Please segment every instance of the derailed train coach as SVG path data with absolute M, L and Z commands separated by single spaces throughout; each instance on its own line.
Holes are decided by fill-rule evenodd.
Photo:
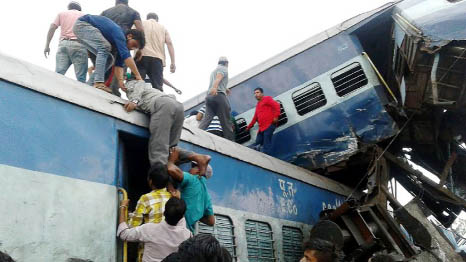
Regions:
M 254 144 L 257 131 L 256 127 L 247 132 L 246 127 L 253 117 L 256 103 L 253 93 L 255 88 L 262 87 L 266 95 L 270 95 L 281 104 L 281 113 L 278 125 L 273 138 L 272 156 L 298 165 L 310 169 L 326 168 L 346 160 L 360 152 L 363 144 L 380 142 L 394 135 L 399 128 L 385 108 L 396 99 L 384 83 L 376 67 L 380 63 L 372 58 L 372 54 L 389 48 L 389 42 L 377 41 L 382 35 L 389 39 L 391 15 L 394 5 L 390 4 L 350 19 L 301 43 L 231 79 L 229 85 L 232 90 L 229 100 L 236 120 L 236 141 L 246 146 L 250 146 Z M 205 95 L 201 94 L 185 103 L 186 112 L 200 107 Z M 382 25 L 388 25 L 375 34 L 374 30 Z
M 148 131 L 148 117 L 140 111 L 126 113 L 123 108 L 124 100 L 43 68 L 0 54 L 0 112 L 0 215 L 2 222 L 0 226 L 0 250 L 9 254 L 17 261 L 123 261 L 122 243 L 116 237 L 118 213 L 119 188 L 125 188 L 131 201 L 130 210 L 134 210 L 137 201 L 141 195 L 151 191 L 146 182 L 149 163 L 147 155 Z M 214 175 L 206 182 L 212 201 L 217 223 L 212 228 L 198 223 L 195 233 L 212 234 L 230 251 L 235 261 L 298 261 L 303 254 L 301 243 L 309 237 L 310 228 L 319 220 L 321 210 L 337 208 L 351 192 L 350 188 L 322 176 L 199 130 L 184 128 L 180 146 L 192 151 L 210 155 Z M 128 261 L 136 261 L 134 249 L 128 248 Z
M 257 127 L 249 132 L 244 129 L 253 117 L 256 102 L 252 91 L 258 86 L 281 103 L 281 113 L 278 126 L 274 134 L 271 155 L 289 162 L 325 175 L 351 186 L 357 186 L 375 159 L 380 159 L 377 146 L 392 157 L 391 176 L 397 178 L 412 193 L 432 190 L 431 194 L 422 194 L 434 209 L 437 218 L 449 227 L 465 204 L 457 205 L 461 198 L 465 198 L 466 179 L 461 175 L 466 171 L 465 130 L 466 36 L 465 25 L 466 2 L 443 0 L 407 0 L 389 4 L 347 20 L 336 26 L 319 34 L 232 78 L 228 86 L 233 89 L 229 98 L 236 121 L 236 141 L 246 146 L 254 145 Z M 399 164 L 408 161 L 423 167 L 437 177 L 440 182 L 428 185 L 416 179 L 408 179 Z M 186 113 L 203 105 L 205 94 L 201 94 L 185 103 Z M 439 196 L 436 192 L 444 186 L 448 189 Z M 437 201 L 446 195 L 453 202 Z M 442 215 L 444 210 L 449 215 Z

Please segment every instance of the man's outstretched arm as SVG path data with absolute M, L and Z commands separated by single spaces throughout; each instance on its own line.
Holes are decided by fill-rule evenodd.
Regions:
M 174 179 L 179 182 L 182 182 L 184 177 L 183 172 L 179 167 L 175 165 L 179 158 L 179 149 L 175 147 L 174 147 L 170 149 L 170 153 L 167 166 L 167 170 L 169 175 Z

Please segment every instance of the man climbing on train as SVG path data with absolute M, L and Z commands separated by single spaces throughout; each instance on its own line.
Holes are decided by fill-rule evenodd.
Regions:
M 126 86 L 121 89 L 126 92 L 129 102 L 124 107 L 127 112 L 130 112 L 137 108 L 150 115 L 149 129 L 150 133 L 149 144 L 149 159 L 151 167 L 155 165 L 163 166 L 167 165 L 170 148 L 177 146 L 180 140 L 184 119 L 184 109 L 182 104 L 176 100 L 175 95 L 168 95 L 155 88 L 150 87 L 143 81 L 132 80 L 127 82 Z M 201 174 L 205 174 L 211 156 L 198 154 L 184 150 L 180 150 L 180 159 L 182 162 L 193 161 L 198 162 Z
M 179 189 L 181 194 L 181 198 L 186 202 L 187 208 L 185 216 L 187 226 L 193 233 L 196 222 L 200 221 L 210 226 L 215 225 L 215 219 L 212 206 L 211 198 L 207 190 L 206 179 L 213 175 L 211 169 L 206 172 L 206 176 L 199 175 L 195 170 L 195 164 L 192 173 L 184 172 L 175 164 L 180 160 L 180 151 L 176 146 L 170 150 L 170 155 L 168 163 L 165 167 L 157 164 L 153 171 L 161 177 L 170 176 L 177 182 L 179 183 Z
M 164 214 L 165 220 L 157 224 L 152 223 L 148 223 L 141 226 L 130 228 L 126 222 L 125 214 L 125 210 L 128 206 L 129 200 L 123 200 L 120 205 L 120 210 L 119 225 L 117 234 L 123 241 L 140 242 L 145 244 L 142 259 L 143 262 L 160 261 L 172 253 L 177 251 L 180 244 L 192 236 L 192 234 L 185 226 L 186 222 L 184 217 L 186 209 L 186 205 L 184 200 L 173 197 L 167 201 L 163 214 Z
M 266 154 L 271 154 L 273 132 L 274 132 L 277 125 L 280 114 L 280 104 L 273 99 L 272 97 L 268 96 L 264 96 L 263 89 L 259 87 L 254 90 L 254 97 L 258 100 L 254 116 L 247 128 L 249 131 L 258 121 L 259 129 L 256 138 L 256 146 L 261 147 L 260 151 Z
M 130 68 L 138 80 L 142 80 L 139 72 L 129 50 L 144 48 L 145 42 L 144 33 L 134 29 L 129 30 L 125 35 L 121 27 L 107 17 L 94 15 L 84 15 L 77 20 L 73 27 L 73 31 L 79 42 L 83 44 L 89 52 L 95 55 L 95 71 L 92 77 L 94 87 L 110 93 L 113 91 L 104 84 L 105 73 L 115 64 L 115 76 L 117 77 L 120 88 L 124 86 L 124 72 L 123 68 L 125 64 Z

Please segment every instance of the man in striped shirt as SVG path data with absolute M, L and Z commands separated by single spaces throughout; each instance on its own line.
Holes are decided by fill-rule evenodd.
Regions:
M 218 136 L 223 137 L 223 131 L 219 118 L 216 116 L 214 116 L 211 122 L 207 128 L 206 131 L 210 133 L 214 134 Z M 201 121 L 202 119 L 205 115 L 206 110 L 206 106 L 204 105 L 199 111 L 196 118 L 197 118 L 197 121 Z

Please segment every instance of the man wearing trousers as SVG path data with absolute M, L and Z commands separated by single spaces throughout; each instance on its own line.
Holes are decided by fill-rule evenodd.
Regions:
M 158 16 L 154 13 L 148 13 L 146 21 L 143 21 L 143 25 L 146 44 L 144 48 L 136 53 L 136 59 L 137 65 L 143 79 L 145 79 L 146 73 L 148 76 L 152 87 L 163 91 L 163 85 L 164 81 L 163 76 L 163 70 L 166 64 L 165 46 L 166 44 L 171 61 L 170 68 L 170 72 L 174 73 L 176 69 L 175 62 L 175 53 L 172 41 L 166 28 L 158 22 Z
M 129 101 L 124 107 L 127 112 L 131 112 L 137 107 L 144 112 L 150 114 L 149 130 L 151 135 L 149 141 L 149 159 L 151 167 L 155 165 L 161 166 L 166 166 L 168 162 L 169 150 L 177 145 L 180 139 L 184 120 L 184 108 L 182 104 L 176 100 L 174 95 L 168 95 L 156 89 L 150 87 L 143 81 L 132 80 L 128 82 L 122 89 L 127 95 Z M 205 174 L 207 166 L 210 160 L 210 156 L 198 154 L 188 151 L 180 150 L 180 158 L 182 162 L 191 161 L 196 161 L 199 165 L 202 174 Z
M 83 16 L 81 9 L 81 5 L 77 2 L 73 1 L 68 4 L 68 10 L 59 13 L 54 21 L 50 26 L 47 37 L 44 53 L 46 59 L 50 52 L 50 43 L 57 28 L 61 27 L 59 46 L 56 55 L 56 72 L 60 74 L 64 75 L 73 63 L 77 80 L 84 83 L 86 82 L 86 75 L 88 67 L 88 58 L 87 49 L 78 41 L 76 36 L 72 30 L 74 24 L 79 17 Z
M 145 41 L 143 33 L 136 30 L 130 30 L 125 34 L 122 29 L 118 25 L 108 18 L 103 16 L 85 15 L 78 19 L 73 27 L 73 31 L 79 40 L 88 50 L 96 56 L 95 63 L 95 70 L 93 77 L 94 87 L 112 93 L 112 90 L 104 84 L 105 72 L 115 65 L 114 73 L 118 80 L 120 87 L 124 86 L 123 65 L 128 66 L 135 75 L 137 80 L 142 80 L 135 63 L 130 53 L 130 50 L 144 48 Z
M 264 96 L 263 89 L 259 87 L 254 90 L 254 94 L 256 99 L 258 100 L 254 116 L 250 123 L 247 127 L 247 130 L 251 129 L 257 121 L 259 124 L 259 130 L 257 134 L 256 141 L 257 146 L 262 147 L 260 151 L 266 154 L 270 154 L 272 146 L 272 136 L 278 122 L 278 119 L 280 115 L 280 104 L 273 99 L 272 97 L 268 96 Z
M 208 127 L 215 116 L 218 117 L 223 130 L 224 138 L 234 141 L 233 125 L 230 120 L 231 110 L 227 96 L 230 92 L 227 87 L 228 81 L 228 61 L 226 57 L 220 57 L 217 68 L 211 73 L 210 84 L 205 101 L 206 105 L 206 113 L 199 126 L 199 128 L 204 130 Z

